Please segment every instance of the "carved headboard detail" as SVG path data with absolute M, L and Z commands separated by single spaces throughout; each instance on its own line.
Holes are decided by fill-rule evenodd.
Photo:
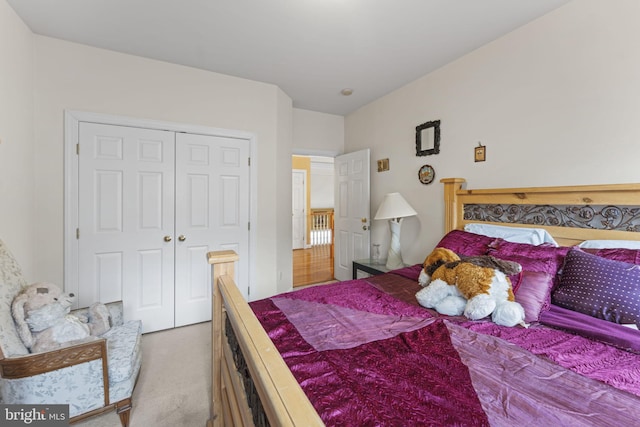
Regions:
M 640 240 L 640 184 L 624 184 L 515 188 L 485 189 L 470 190 L 464 188 L 466 181 L 461 178 L 446 178 L 441 180 L 445 187 L 445 232 L 455 229 L 462 229 L 466 223 L 478 222 L 527 227 L 545 228 L 561 245 L 572 245 L 588 239 Z
M 463 208 L 463 216 L 466 221 L 488 222 L 514 224 L 525 224 L 539 226 L 575 227 L 579 228 L 613 230 L 640 232 L 640 206 L 628 207 L 624 206 L 602 205 L 598 206 L 592 205 L 577 206 L 573 205 L 533 205 L 479 204 L 465 204 Z

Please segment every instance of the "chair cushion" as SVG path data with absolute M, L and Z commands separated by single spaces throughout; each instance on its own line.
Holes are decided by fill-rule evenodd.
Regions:
M 20 267 L 4 243 L 0 239 L 0 348 L 5 357 L 29 354 L 27 349 L 18 335 L 12 315 L 11 306 L 14 298 L 26 284 Z
M 136 370 L 136 360 L 138 355 L 141 351 L 141 344 L 142 322 L 139 320 L 126 321 L 123 325 L 113 327 L 101 336 L 107 339 L 108 365 L 110 383 L 116 383 L 125 380 L 133 375 Z

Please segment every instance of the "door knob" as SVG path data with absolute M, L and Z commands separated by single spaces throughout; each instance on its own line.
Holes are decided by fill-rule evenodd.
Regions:
M 172 239 L 173 238 L 169 235 L 165 235 L 167 236 L 164 236 L 164 241 L 166 242 L 170 242 Z
M 179 242 L 180 240 L 181 242 L 186 240 L 186 237 L 184 235 L 180 235 L 178 238 Z
M 362 219 L 361 217 L 361 222 L 364 223 L 368 222 L 367 221 L 367 218 L 363 217 Z

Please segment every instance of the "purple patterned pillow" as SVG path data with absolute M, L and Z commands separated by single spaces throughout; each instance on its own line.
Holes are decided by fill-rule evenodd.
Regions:
M 566 257 L 559 286 L 554 292 L 552 298 L 554 304 L 567 309 L 583 313 L 598 318 L 621 324 L 640 323 L 640 265 L 607 259 L 584 252 L 578 249 L 572 249 Z
M 472 256 L 485 255 L 490 245 L 492 245 L 496 238 L 486 236 L 468 232 L 461 230 L 452 230 L 443 237 L 436 247 L 441 247 L 449 249 L 461 256 Z

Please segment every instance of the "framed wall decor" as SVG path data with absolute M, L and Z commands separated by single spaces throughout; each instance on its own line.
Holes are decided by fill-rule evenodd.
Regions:
M 416 156 L 434 155 L 439 153 L 440 143 L 440 120 L 426 122 L 416 127 Z
M 428 184 L 432 183 L 435 178 L 435 173 L 434 168 L 430 165 L 423 165 L 419 170 L 418 174 L 419 180 L 422 184 Z
M 486 159 L 486 148 L 487 147 L 480 145 L 474 148 L 474 161 L 477 162 L 484 162 Z
M 377 160 L 377 171 L 379 172 L 388 171 L 389 169 L 389 160 L 390 159 L 387 158 L 383 159 Z

